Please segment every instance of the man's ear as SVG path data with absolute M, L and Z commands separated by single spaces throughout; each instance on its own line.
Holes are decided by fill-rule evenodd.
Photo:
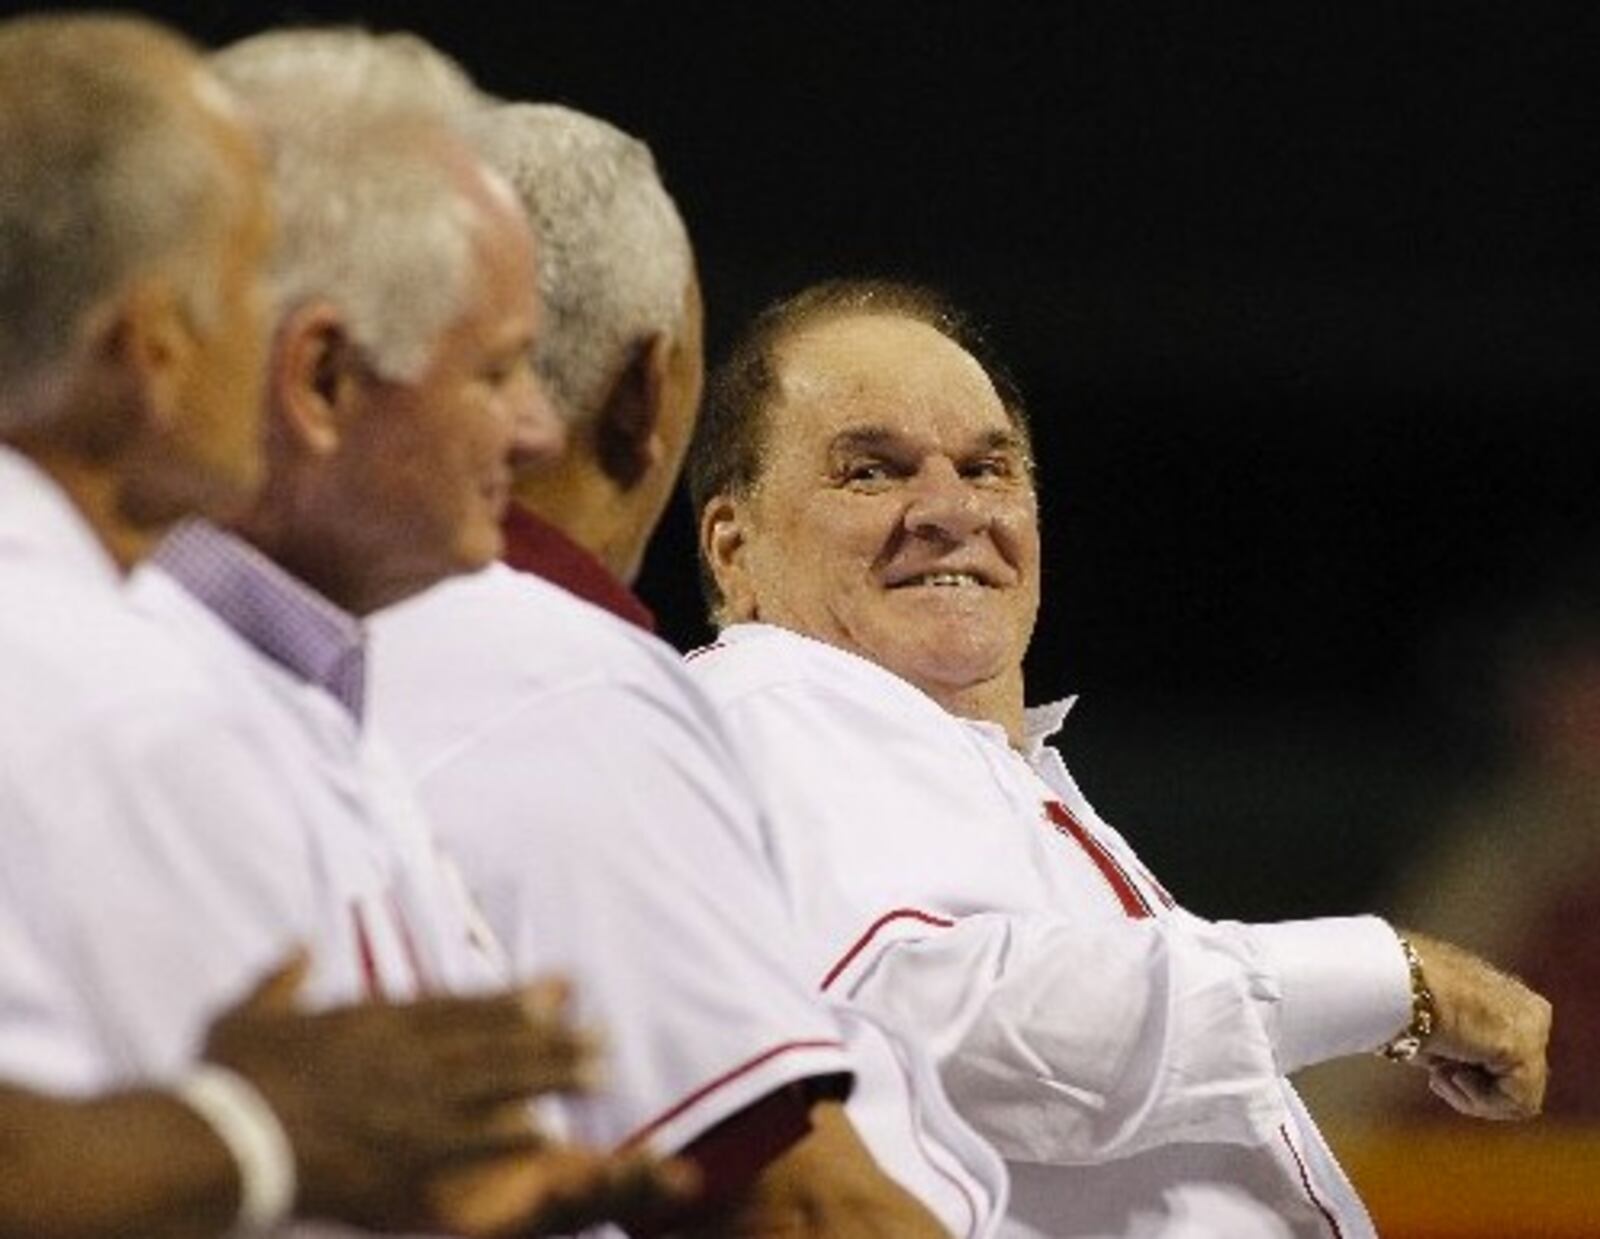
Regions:
M 716 585 L 721 599 L 716 618 L 720 624 L 752 620 L 758 617 L 757 601 L 746 564 L 746 504 L 727 494 L 714 496 L 703 508 L 699 524 L 699 541 L 702 560 Z
M 338 310 L 329 303 L 314 301 L 296 308 L 278 326 L 269 361 L 268 382 L 270 403 L 275 411 L 273 433 L 286 437 L 293 450 L 321 457 L 337 449 L 341 432 L 341 415 L 355 386 L 364 380 L 365 369 Z
M 595 425 L 595 452 L 602 471 L 624 492 L 632 490 L 665 456 L 665 445 L 660 434 L 671 341 L 665 333 L 656 332 L 635 346 L 612 386 Z
M 164 433 L 180 420 L 184 406 L 184 391 L 192 380 L 198 349 L 192 317 L 170 279 L 155 274 L 135 281 L 124 293 L 92 315 L 86 329 L 88 350 L 96 373 L 116 377 L 115 386 L 123 388 L 118 411 L 143 423 L 141 429 Z

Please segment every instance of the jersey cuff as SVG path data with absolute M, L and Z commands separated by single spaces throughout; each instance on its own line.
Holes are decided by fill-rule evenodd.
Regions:
M 1279 995 L 1274 1042 L 1280 1071 L 1286 1074 L 1331 1059 L 1373 1050 L 1406 1024 L 1410 1015 L 1411 992 L 1406 962 L 1393 929 L 1378 917 L 1362 916 L 1250 925 L 1247 929 L 1260 963 L 1276 982 Z

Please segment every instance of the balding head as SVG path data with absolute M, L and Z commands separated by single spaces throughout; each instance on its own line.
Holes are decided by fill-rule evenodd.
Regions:
M 203 318 L 217 272 L 194 258 L 195 243 L 215 239 L 259 191 L 236 109 L 184 40 L 154 24 L 132 17 L 27 17 L 0 25 L 0 436 L 37 431 L 60 412 L 61 388 L 94 318 L 139 278 L 155 275 L 180 283 L 192 309 Z

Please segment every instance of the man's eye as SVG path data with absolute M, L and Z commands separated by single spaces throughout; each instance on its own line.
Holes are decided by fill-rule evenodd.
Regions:
M 870 460 L 851 463 L 845 466 L 842 472 L 843 479 L 850 483 L 872 483 L 890 480 L 892 475 L 889 466 L 881 461 Z
M 491 387 L 498 389 L 506 386 L 519 377 L 529 365 L 527 358 L 520 356 L 496 361 L 485 366 L 480 373 L 482 380 Z
M 981 458 L 970 463 L 963 468 L 962 472 L 967 478 L 975 480 L 990 479 L 1007 479 L 1015 476 L 1017 469 L 1015 462 L 1008 456 L 996 455 Z

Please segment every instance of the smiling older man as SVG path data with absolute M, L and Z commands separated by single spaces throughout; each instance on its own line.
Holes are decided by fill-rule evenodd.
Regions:
M 869 281 L 817 286 L 765 312 L 714 378 L 689 467 L 722 640 L 690 659 L 692 671 L 724 711 L 740 758 L 771 808 L 774 860 L 818 947 L 808 959 L 816 984 L 915 1031 L 936 1056 L 956 1107 L 1006 1156 L 1014 1179 L 1007 1235 L 1264 1239 L 1372 1236 L 1371 1222 L 1284 1075 L 1314 1061 L 1379 1048 L 1429 1067 L 1435 1089 L 1465 1113 L 1514 1118 L 1539 1109 L 1549 1006 L 1514 981 L 1444 943 L 1401 937 L 1371 916 L 1262 925 L 1208 922 L 1183 910 L 1087 803 L 1048 740 L 1062 726 L 1067 704 L 1025 709 L 1023 665 L 1039 601 L 1040 534 L 1026 416 L 1019 397 L 956 310 L 930 291 Z

